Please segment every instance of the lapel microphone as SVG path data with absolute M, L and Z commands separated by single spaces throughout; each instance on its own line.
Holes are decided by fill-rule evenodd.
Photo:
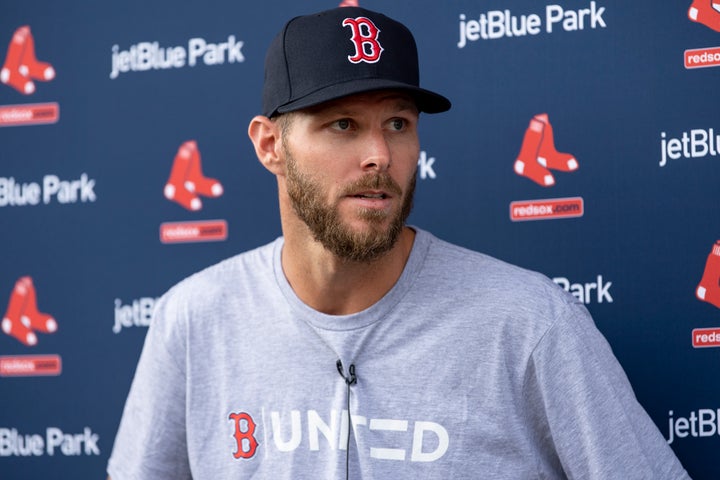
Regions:
M 349 370 L 349 375 L 345 375 L 342 363 L 340 359 L 337 359 L 336 366 L 339 373 L 343 378 L 348 386 L 355 384 L 357 382 L 357 378 L 355 372 L 355 365 L 350 363 Z
M 346 479 L 349 479 L 349 469 L 350 443 L 350 435 L 352 428 L 352 424 L 350 410 L 350 387 L 358 382 L 355 372 L 355 364 L 350 364 L 347 377 L 345 374 L 342 363 L 340 359 L 337 359 L 336 366 L 339 374 L 344 379 L 347 386 L 347 391 L 346 395 L 347 405 L 348 434 L 346 446 Z

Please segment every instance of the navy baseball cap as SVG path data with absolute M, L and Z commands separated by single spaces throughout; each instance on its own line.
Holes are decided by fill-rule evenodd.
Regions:
M 449 110 L 452 103 L 443 96 L 419 87 L 419 73 L 417 47 L 412 33 L 402 24 L 382 14 L 358 7 L 340 7 L 314 14 L 297 17 L 289 21 L 272 42 L 266 56 L 263 95 L 263 114 L 268 117 L 313 106 L 327 101 L 362 92 L 385 89 L 397 89 L 405 91 L 414 98 L 420 111 L 428 113 L 437 113 Z

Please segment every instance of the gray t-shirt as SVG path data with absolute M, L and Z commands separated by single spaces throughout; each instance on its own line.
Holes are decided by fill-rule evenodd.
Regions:
M 674 479 L 689 478 L 660 433 L 637 401 L 623 371 L 584 307 L 545 277 L 450 244 L 418 229 L 410 257 L 399 281 L 378 303 L 355 315 L 335 316 L 319 313 L 300 301 L 285 278 L 280 261 L 283 239 L 229 259 L 192 276 L 171 289 L 157 304 L 107 470 L 114 480 L 149 479 L 370 479 L 539 479 L 574 478 L 601 479 Z M 352 364 L 356 381 L 348 384 Z

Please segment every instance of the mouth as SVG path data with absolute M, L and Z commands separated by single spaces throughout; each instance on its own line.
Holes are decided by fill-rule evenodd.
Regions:
M 346 198 L 354 208 L 358 208 L 360 212 L 366 212 L 364 213 L 373 212 L 378 216 L 380 213 L 387 214 L 391 212 L 395 203 L 394 196 L 388 193 L 389 192 L 374 190 L 365 190 L 361 191 L 351 192 Z
M 390 196 L 384 192 L 362 192 L 355 194 L 349 196 L 356 198 L 369 199 L 385 199 L 390 198 Z

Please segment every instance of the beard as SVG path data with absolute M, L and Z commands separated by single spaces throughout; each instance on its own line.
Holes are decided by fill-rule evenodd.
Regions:
M 343 222 L 336 204 L 329 204 L 324 201 L 325 196 L 320 184 L 304 172 L 299 171 L 296 163 L 288 149 L 284 147 L 287 167 L 287 190 L 292 207 L 301 220 L 308 226 L 315 240 L 339 258 L 350 261 L 368 263 L 379 258 L 393 248 L 398 239 L 412 208 L 416 179 L 414 174 L 408 185 L 399 210 L 389 213 L 372 209 L 360 209 L 356 212 L 359 218 L 366 223 L 367 229 L 356 232 Z M 340 198 L 360 191 L 380 189 L 399 197 L 403 194 L 401 187 L 386 173 L 368 174 L 342 189 Z M 390 216 L 389 225 L 384 225 Z

